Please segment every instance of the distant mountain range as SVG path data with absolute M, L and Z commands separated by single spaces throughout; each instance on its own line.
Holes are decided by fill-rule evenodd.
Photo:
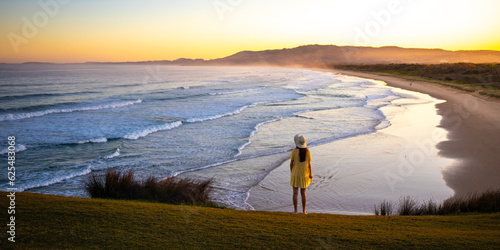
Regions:
M 307 45 L 289 49 L 258 51 L 243 51 L 224 58 L 207 61 L 207 63 L 212 64 L 249 65 L 275 65 L 279 66 L 288 65 L 318 65 L 316 66 L 335 64 L 372 64 L 403 63 L 433 64 L 466 62 L 475 63 L 500 63 L 500 51 L 490 51 L 486 50 L 478 51 L 449 51 L 441 49 L 419 49 L 395 47 L 394 46 L 377 48 L 373 47 L 338 46 L 332 45 Z
M 378 64 L 401 63 L 429 64 L 452 63 L 466 62 L 473 63 L 500 63 L 500 51 L 485 50 L 467 51 L 451 51 L 440 49 L 430 49 L 404 48 L 392 46 L 382 47 L 366 47 L 346 46 L 324 45 L 307 45 L 289 49 L 257 51 L 242 51 L 227 57 L 210 60 L 181 58 L 176 60 L 129 62 L 117 62 L 113 64 L 161 64 L 184 65 L 253 65 L 276 66 L 323 66 L 335 64 Z M 91 63 L 103 63 L 101 62 L 88 62 Z

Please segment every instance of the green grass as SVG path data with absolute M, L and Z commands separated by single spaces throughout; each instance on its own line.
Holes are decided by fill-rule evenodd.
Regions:
M 483 64 L 461 63 L 448 64 L 384 64 L 362 65 L 331 65 L 330 67 L 337 69 L 374 73 L 382 75 L 396 76 L 402 78 L 412 81 L 427 81 L 470 92 L 474 92 L 483 96 L 500 98 L 500 64 Z
M 500 248 L 500 214 L 474 214 L 453 216 L 351 216 L 322 214 L 296 215 L 290 213 L 246 211 L 135 201 L 75 198 L 28 193 L 16 193 L 16 243 L 8 243 L 4 237 L 0 237 L 0 249 L 15 248 L 19 249 L 32 248 L 179 248 L 185 249 L 196 248 L 269 248 L 289 249 L 304 248 L 310 249 L 349 248 L 491 248 Z M 3 210 L 1 222 L 6 222 L 7 201 L 6 192 L 0 192 L 0 206 Z M 6 229 L 0 234 L 4 236 Z

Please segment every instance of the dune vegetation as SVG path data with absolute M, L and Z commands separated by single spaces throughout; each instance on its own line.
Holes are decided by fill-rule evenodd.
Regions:
M 385 200 L 374 206 L 374 211 L 375 215 L 381 215 L 385 216 L 392 215 L 444 215 L 466 213 L 500 213 L 500 190 L 488 190 L 481 193 L 472 193 L 466 196 L 458 197 L 452 197 L 445 200 L 440 204 L 439 204 L 432 200 L 427 201 L 420 204 L 416 199 L 409 196 L 402 197 L 397 205 L 391 202 Z
M 345 64 L 331 65 L 330 67 L 335 69 L 368 72 L 396 76 L 410 80 L 421 81 L 428 81 L 471 92 L 475 92 L 481 95 L 500 98 L 500 64 L 484 64 L 462 63 L 445 63 L 443 64 Z
M 151 176 L 141 181 L 136 179 L 132 170 L 124 172 L 112 169 L 107 169 L 104 173 L 100 174 L 91 173 L 86 179 L 84 185 L 86 190 L 90 197 L 95 198 L 121 199 L 136 200 L 146 200 L 174 204 L 184 204 L 206 206 L 219 206 L 210 200 L 210 185 L 213 180 L 207 180 L 201 181 L 171 177 L 159 180 L 155 177 Z

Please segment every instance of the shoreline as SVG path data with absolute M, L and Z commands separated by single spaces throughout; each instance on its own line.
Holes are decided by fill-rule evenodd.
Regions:
M 388 123 L 382 123 L 376 126 L 373 132 L 350 137 L 312 147 L 314 181 L 308 188 L 308 212 L 313 213 L 320 213 L 358 215 L 373 215 L 373 206 L 384 200 L 394 202 L 404 196 L 411 196 L 421 200 L 433 200 L 439 202 L 451 197 L 454 192 L 446 185 L 441 172 L 443 166 L 455 165 L 456 161 L 438 155 L 437 145 L 448 132 L 438 126 L 442 116 L 437 114 L 435 106 L 443 101 L 425 94 L 385 85 L 386 84 L 372 78 L 374 87 L 390 88 L 392 92 L 405 97 L 391 102 L 391 104 L 380 108 Z M 255 210 L 291 212 L 291 189 L 288 182 L 289 175 L 288 160 L 274 169 L 257 185 L 250 189 L 248 202 Z M 335 119 L 337 111 L 333 110 L 325 114 Z M 428 139 L 433 132 L 441 136 L 432 140 Z
M 471 193 L 500 188 L 500 155 L 497 151 L 500 147 L 500 100 L 493 98 L 482 98 L 464 91 L 429 82 L 408 80 L 394 76 L 381 75 L 369 73 L 332 69 L 327 71 L 344 75 L 384 81 L 389 86 L 426 94 L 438 99 L 447 101 L 435 105 L 439 115 L 443 117 L 438 127 L 448 130 L 448 137 L 438 145 L 439 155 L 449 158 L 461 160 L 457 164 L 443 170 L 443 177 L 448 187 L 454 190 L 456 196 L 463 196 Z

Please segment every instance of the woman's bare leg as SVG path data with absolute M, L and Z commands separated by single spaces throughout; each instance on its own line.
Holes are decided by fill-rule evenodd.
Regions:
M 301 193 L 302 203 L 303 213 L 306 214 L 307 214 L 306 209 L 306 204 L 307 200 L 306 195 L 306 189 L 302 189 L 301 187 Z
M 293 187 L 293 202 L 294 210 L 294 214 L 297 214 L 298 210 L 297 212 L 298 195 L 298 189 L 297 187 Z

